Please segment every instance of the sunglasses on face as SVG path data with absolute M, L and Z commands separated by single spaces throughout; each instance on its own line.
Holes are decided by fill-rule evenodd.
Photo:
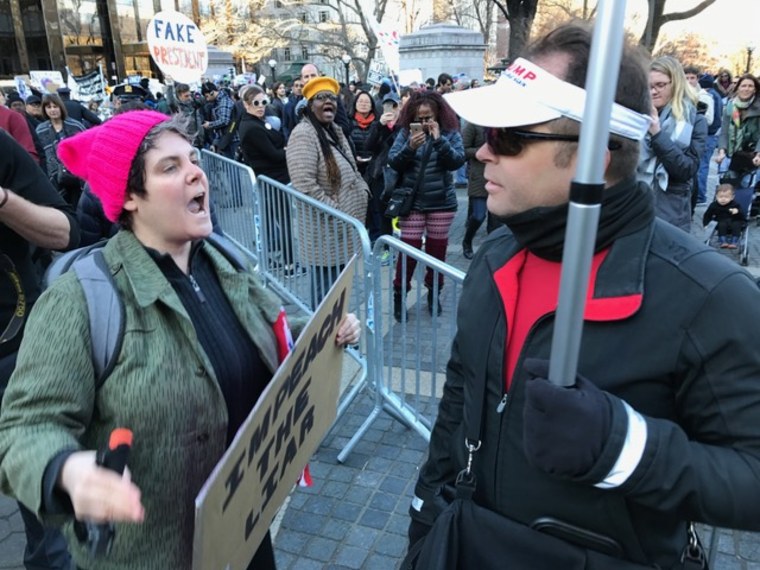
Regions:
M 256 107 L 261 106 L 265 106 L 269 104 L 269 100 L 267 99 L 264 99 L 260 100 L 254 100 L 252 101 L 252 105 Z
M 313 98 L 314 100 L 322 102 L 329 101 L 333 102 L 337 100 L 337 96 L 331 93 L 327 92 L 323 92 L 323 93 L 316 94 Z
M 506 156 L 516 156 L 521 153 L 526 143 L 546 141 L 579 142 L 579 135 L 536 132 L 510 128 L 486 128 L 486 140 L 488 145 L 495 154 Z M 620 148 L 620 143 L 615 141 L 609 141 L 608 146 L 609 150 L 616 150 Z

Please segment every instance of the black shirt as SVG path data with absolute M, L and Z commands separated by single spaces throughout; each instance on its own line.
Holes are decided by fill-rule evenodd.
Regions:
M 258 349 L 237 317 L 222 288 L 211 262 L 202 251 L 200 241 L 193 245 L 190 257 L 190 272 L 186 275 L 179 269 L 170 255 L 146 248 L 178 295 L 192 322 L 201 345 L 210 360 L 225 400 L 229 417 L 227 437 L 228 445 L 256 403 L 272 376 L 260 356 Z
M 48 178 L 33 158 L 7 133 L 0 129 L 0 186 L 11 190 L 21 197 L 37 205 L 53 207 L 63 212 L 69 220 L 70 228 L 68 250 L 78 246 L 80 237 L 78 224 L 73 211 L 53 187 Z M 9 258 L 19 276 L 26 300 L 26 315 L 40 294 L 40 286 L 39 275 L 34 265 L 32 255 L 34 245 L 5 225 L 0 222 L 0 252 Z M 0 332 L 5 329 L 16 308 L 18 296 L 10 276 L 6 271 L 0 270 Z M 0 358 L 17 350 L 21 340 L 21 332 L 11 340 L 0 344 Z

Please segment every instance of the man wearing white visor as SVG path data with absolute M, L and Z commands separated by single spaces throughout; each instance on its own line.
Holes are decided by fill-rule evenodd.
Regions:
M 655 218 L 651 189 L 635 180 L 640 141 L 647 131 L 650 102 L 646 59 L 637 49 L 625 48 L 607 142 L 604 189 L 575 386 L 561 389 L 547 380 L 571 184 L 576 168 L 592 32 L 579 24 L 567 24 L 533 43 L 493 86 L 445 96 L 462 119 L 487 127 L 487 142 L 476 155 L 484 164 L 489 211 L 504 221 L 478 251 L 465 279 L 444 393 L 432 433 L 427 461 L 421 468 L 411 509 L 410 556 L 421 552 L 417 568 L 435 568 L 431 560 L 454 556 L 451 543 L 458 543 L 456 568 L 633 570 L 701 568 L 702 553 L 691 522 L 760 531 L 760 343 L 751 341 L 760 318 L 760 290 L 748 274 L 678 229 Z M 462 482 L 474 481 L 474 508 L 453 512 L 450 504 L 458 474 Z M 462 521 L 455 533 L 445 526 Z M 716 327 L 717 317 L 732 328 Z

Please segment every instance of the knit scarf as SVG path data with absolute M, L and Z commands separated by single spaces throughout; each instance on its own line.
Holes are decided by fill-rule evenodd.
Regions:
M 651 222 L 654 217 L 653 197 L 647 185 L 636 182 L 632 177 L 604 190 L 594 251 L 598 252 L 607 248 L 618 238 L 633 233 Z M 569 205 L 565 204 L 560 206 L 535 208 L 503 219 L 504 223 L 510 228 L 520 245 L 539 257 L 552 261 L 560 261 L 562 257 Z
M 360 128 L 364 130 L 368 129 L 374 121 L 375 117 L 373 113 L 370 113 L 366 118 L 362 116 L 359 112 L 355 112 L 354 118 Z
M 690 146 L 696 114 L 696 107 L 690 102 L 684 101 L 685 116 L 680 120 L 676 120 L 672 113 L 671 103 L 669 103 L 659 111 L 661 132 L 656 136 L 669 138 L 679 149 L 685 149 Z M 663 164 L 659 161 L 652 144 L 652 136 L 648 132 L 641 144 L 639 165 L 637 169 L 637 180 L 647 183 L 654 189 L 666 191 L 668 186 L 669 174 Z
M 729 136 L 727 153 L 731 157 L 735 152 L 743 149 L 744 130 L 742 127 L 742 112 L 748 108 L 753 104 L 755 98 L 754 96 L 747 101 L 743 101 L 736 97 L 728 103 L 730 107 L 731 124 L 729 126 Z

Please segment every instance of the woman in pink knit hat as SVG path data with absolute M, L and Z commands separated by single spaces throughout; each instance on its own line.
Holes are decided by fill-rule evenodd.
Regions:
M 102 385 L 98 385 L 92 362 L 89 323 L 82 287 L 73 271 L 65 274 L 41 296 L 27 324 L 17 366 L 4 397 L 0 429 L 0 489 L 24 503 L 45 522 L 63 524 L 75 562 L 80 569 L 189 569 L 192 565 L 195 497 L 272 377 L 283 354 L 283 339 L 287 337 L 280 299 L 264 288 L 255 274 L 204 239 L 211 233 L 208 181 L 181 120 L 150 111 L 126 113 L 60 143 L 59 156 L 70 171 L 86 180 L 103 204 L 105 215 L 123 226 L 103 249 L 104 259 L 124 306 L 124 333 L 118 361 Z M 131 428 L 134 440 L 124 478 L 95 464 L 95 449 L 102 448 L 115 427 Z M 75 521 L 116 522 L 111 552 L 96 561 L 77 537 Z M 337 344 L 357 343 L 361 331 L 357 318 L 349 313 L 338 327 Z M 249 567 L 259 570 L 275 567 L 270 535 L 265 536 Z

